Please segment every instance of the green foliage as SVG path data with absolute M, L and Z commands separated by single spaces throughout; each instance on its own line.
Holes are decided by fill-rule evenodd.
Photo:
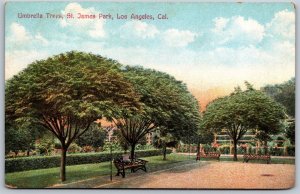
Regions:
M 134 86 L 136 90 L 141 97 L 140 100 L 142 104 L 142 111 L 136 112 L 136 114 L 116 121 L 117 126 L 121 131 L 123 136 L 133 149 L 140 139 L 144 137 L 148 133 L 156 129 L 161 129 L 168 130 L 167 133 L 171 134 L 176 138 L 182 138 L 193 134 L 193 131 L 197 131 L 200 120 L 199 106 L 197 101 L 187 89 L 186 85 L 173 77 L 165 73 L 140 67 L 130 67 L 128 66 L 123 70 L 127 78 Z
M 293 120 L 293 121 L 289 123 L 287 128 L 286 131 L 286 136 L 290 141 L 290 143 L 294 145 L 295 143 L 295 120 Z
M 121 130 L 114 130 L 113 133 L 113 135 L 117 137 L 118 141 L 118 143 L 122 148 L 125 152 L 129 149 L 130 145 L 129 143 L 122 134 Z
M 269 150 L 270 155 L 277 156 L 284 156 L 284 148 L 273 147 L 272 146 Z
M 100 118 L 104 117 L 116 117 L 122 113 L 137 109 L 139 105 L 138 101 L 139 97 L 135 92 L 133 87 L 124 77 L 120 69 L 120 64 L 115 61 L 96 55 L 73 51 L 54 56 L 44 60 L 37 61 L 31 64 L 24 70 L 6 82 L 5 103 L 6 122 L 18 121 L 19 122 L 28 121 L 39 125 L 49 130 L 68 147 L 72 141 L 85 132 L 89 127 L 91 123 Z
M 221 145 L 219 148 L 220 153 L 223 154 L 230 154 L 230 145 Z
M 214 152 L 214 150 L 211 145 L 207 144 L 203 144 L 202 147 L 204 150 L 204 152 Z
M 48 168 L 56 167 L 60 166 L 60 156 L 46 156 L 42 157 L 26 157 L 11 159 L 6 159 L 5 162 L 5 171 L 6 173 L 11 172 L 15 172 L 28 170 Z M 102 153 L 91 153 L 77 154 L 73 154 L 67 155 L 67 165 L 74 165 L 83 164 L 98 163 L 108 161 L 110 161 L 110 153 L 108 152 L 104 152 Z M 136 153 L 137 157 L 143 157 L 159 155 L 161 154 L 161 150 L 148 150 L 144 151 L 137 151 Z M 113 152 L 113 158 L 121 157 L 123 153 L 124 152 Z M 172 151 L 168 150 L 168 154 Z
M 81 149 L 82 152 L 87 153 L 94 151 L 93 147 L 91 146 L 83 146 Z
M 282 128 L 282 121 L 286 118 L 285 115 L 284 108 L 270 97 L 260 91 L 254 90 L 252 86 L 248 83 L 246 83 L 247 89 L 246 91 L 237 91 L 228 96 L 214 100 L 213 102 L 208 105 L 203 117 L 203 121 L 202 126 L 203 128 L 213 130 L 211 131 L 221 132 L 222 129 L 226 129 L 228 134 L 233 141 L 235 150 L 238 141 L 246 134 L 248 130 L 254 129 L 258 129 L 260 133 L 265 135 L 258 137 L 264 137 L 264 139 L 270 135 L 279 133 Z M 235 151 L 234 155 L 234 159 L 237 159 Z
M 38 140 L 36 144 L 36 149 L 40 155 L 51 155 L 52 150 L 53 151 L 55 143 L 54 139 L 52 135 L 48 133 L 45 133 L 45 135 L 43 135 L 43 137 Z
M 15 122 L 19 123 L 28 122 L 42 127 L 52 132 L 60 141 L 62 150 L 61 180 L 65 182 L 65 155 L 66 151 L 72 142 L 86 132 L 94 121 L 103 117 L 110 118 L 114 118 L 135 111 L 140 108 L 139 97 L 136 93 L 131 83 L 127 81 L 120 69 L 121 65 L 117 62 L 100 56 L 81 52 L 73 51 L 53 56 L 45 60 L 41 60 L 34 62 L 21 72 L 6 82 L 5 95 L 5 123 L 11 123 Z
M 286 150 L 287 148 L 287 154 L 290 156 L 295 156 L 295 146 L 287 146 Z
M 58 168 L 50 168 L 46 169 L 34 170 L 20 172 L 8 173 L 5 174 L 5 184 L 13 187 L 20 188 L 31 188 L 29 189 L 38 188 L 48 188 L 52 186 L 57 184 L 61 184 L 61 181 L 59 179 Z M 110 162 L 103 162 L 101 163 L 89 164 L 75 165 L 67 167 L 68 173 L 68 183 L 72 183 L 72 186 L 78 188 L 84 185 L 86 180 L 92 180 L 89 182 L 90 187 L 95 187 L 92 185 L 99 185 L 102 181 L 100 180 L 106 181 L 108 176 L 110 175 Z M 156 172 L 167 169 L 179 167 L 183 165 L 183 163 L 188 163 L 192 162 L 188 160 L 188 156 L 183 155 L 169 154 L 168 160 L 163 161 L 160 156 L 153 156 L 145 158 L 148 161 L 147 166 L 148 173 Z M 113 174 L 116 174 L 116 170 L 113 166 Z
M 222 98 L 216 100 L 209 104 L 205 112 L 204 117 L 204 121 L 203 123 L 206 128 L 210 128 L 219 131 L 224 128 L 231 130 L 231 128 L 233 132 L 239 132 L 246 133 L 248 129 L 253 129 L 258 128 L 267 131 L 273 130 L 274 134 L 281 126 L 281 121 L 285 118 L 284 109 L 280 105 L 270 98 L 259 91 L 255 90 L 249 90 L 242 92 L 234 93 L 229 96 Z
M 168 133 L 166 129 L 165 130 L 158 128 L 161 130 L 157 130 L 155 134 L 154 132 L 152 139 L 153 137 L 153 145 L 157 148 L 169 147 L 169 144 L 173 146 L 174 148 L 177 142 L 177 140 L 171 135 L 173 134 Z M 174 142 L 173 144 L 175 145 L 172 145 L 171 143 Z
M 204 128 L 202 129 L 200 129 L 197 135 L 195 135 L 191 136 L 195 139 L 193 142 L 194 143 L 209 144 L 212 143 L 214 138 L 214 134 L 213 134 L 212 130 L 208 130 Z
M 272 85 L 268 85 L 260 89 L 273 98 L 278 102 L 282 104 L 286 109 L 288 114 L 292 117 L 294 118 L 295 116 L 295 78 L 293 78 L 288 81 L 281 84 Z
M 31 133 L 28 131 L 24 129 L 10 127 L 6 126 L 5 131 L 5 153 L 7 154 L 11 151 L 16 153 L 17 155 L 19 151 L 22 151 L 29 150 L 33 147 L 34 141 L 34 137 L 32 137 Z
M 143 144 L 145 145 L 141 144 L 137 144 L 136 146 L 136 150 L 151 150 L 156 149 L 153 145 L 149 144 Z
M 68 149 L 68 152 L 71 153 L 76 153 L 81 152 L 82 148 L 78 145 L 75 143 L 71 143 Z
M 106 142 L 103 147 L 103 151 L 110 151 L 111 147 L 112 149 L 112 151 L 123 151 L 123 149 L 121 145 L 119 144 L 121 143 L 116 142 L 112 143 L 108 142 Z
M 16 153 L 16 154 L 20 151 L 29 151 L 35 148 L 34 143 L 35 145 L 35 140 L 41 136 L 39 129 L 37 126 L 29 125 L 29 123 L 25 123 L 18 125 L 14 125 L 10 123 L 5 123 L 5 152 L 6 154 L 10 152 L 11 151 Z
M 104 129 L 100 128 L 97 123 L 93 123 L 92 125 L 91 123 L 90 129 L 82 135 L 75 141 L 78 145 L 82 147 L 85 146 L 91 146 L 95 148 L 102 147 L 104 144 L 105 138 L 106 140 L 107 133 Z
M 138 144 L 142 145 L 146 145 L 147 144 L 147 140 L 146 135 L 142 137 L 141 138 L 138 142 Z

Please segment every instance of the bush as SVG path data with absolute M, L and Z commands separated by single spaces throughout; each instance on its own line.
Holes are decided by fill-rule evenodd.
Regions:
M 112 146 L 112 150 L 115 151 L 123 151 L 123 149 L 119 143 L 112 143 L 112 145 L 108 142 L 106 142 L 103 147 L 103 151 L 110 151 L 111 146 Z
M 57 149 L 61 149 L 61 143 L 59 142 L 55 142 L 54 144 L 54 148 Z
M 288 146 L 286 147 L 287 151 L 287 154 L 290 156 L 295 156 L 295 146 Z
M 48 168 L 59 167 L 60 165 L 60 156 L 45 156 L 43 157 L 40 156 L 36 157 L 27 157 L 10 159 L 6 159 L 5 162 L 5 173 L 23 171 L 27 170 L 42 169 Z M 108 152 L 104 152 L 100 153 L 88 153 L 72 154 L 68 154 L 67 157 L 67 165 L 76 165 L 83 164 L 96 163 L 110 161 L 110 153 Z M 162 155 L 161 150 L 153 149 L 155 150 L 137 151 L 136 152 L 137 157 L 145 157 L 149 156 Z M 113 158 L 121 157 L 123 153 L 124 152 L 113 152 Z M 171 149 L 167 149 L 167 154 L 171 153 Z
M 70 153 L 74 153 L 81 152 L 82 148 L 75 143 L 71 143 L 68 149 L 69 154 Z
M 148 150 L 155 149 L 155 147 L 153 145 L 149 144 L 144 145 L 140 144 L 137 144 L 135 150 Z
M 82 148 L 82 152 L 89 153 L 87 152 L 92 152 L 93 151 L 93 147 L 91 146 L 83 146 Z
M 284 154 L 284 149 L 282 148 L 275 147 L 271 147 L 269 150 L 270 155 L 277 156 L 283 156 Z
M 219 147 L 219 150 L 221 154 L 230 154 L 230 146 L 228 145 L 223 145 Z
M 251 154 L 256 154 L 256 147 L 253 146 L 252 148 L 252 146 L 248 148 L 248 153 Z
M 176 152 L 189 153 L 189 152 L 192 153 L 197 153 L 197 144 L 189 144 L 191 145 L 187 144 L 181 144 L 183 145 L 176 146 Z
M 247 148 L 246 147 L 238 146 L 237 149 L 237 154 L 246 154 L 247 150 Z
M 214 149 L 210 146 L 211 145 L 205 144 L 201 147 L 203 148 L 205 152 L 214 152 Z

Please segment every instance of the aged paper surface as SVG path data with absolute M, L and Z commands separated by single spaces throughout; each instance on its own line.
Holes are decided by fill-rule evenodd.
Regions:
M 293 3 L 153 3 L 129 2 L 125 3 L 109 2 L 59 2 L 7 2 L 5 7 L 5 181 L 8 188 L 102 188 L 185 189 L 286 189 L 294 186 L 295 178 L 295 9 Z

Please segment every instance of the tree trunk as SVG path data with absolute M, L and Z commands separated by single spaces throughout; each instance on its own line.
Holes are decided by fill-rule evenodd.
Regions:
M 264 141 L 264 154 L 267 155 L 268 154 L 268 150 L 267 141 Z
M 30 155 L 30 151 L 31 150 L 27 149 L 26 154 L 28 157 Z
M 234 154 L 233 152 L 234 155 L 233 160 L 235 161 L 239 160 L 237 158 L 237 140 L 234 140 L 233 142 L 234 146 L 233 144 L 234 148 Z
M 61 160 L 60 173 L 60 177 L 62 182 L 66 180 L 66 156 L 67 148 L 62 146 L 61 151 Z
M 198 142 L 197 145 L 197 155 L 201 154 L 200 153 L 200 142 Z
M 166 144 L 164 144 L 163 147 L 163 160 L 166 160 L 167 149 L 166 148 Z
M 131 144 L 131 154 L 130 157 L 131 155 L 131 160 L 135 159 L 135 143 Z

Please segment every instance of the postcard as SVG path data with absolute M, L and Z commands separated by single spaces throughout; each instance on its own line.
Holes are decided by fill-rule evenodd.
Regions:
M 27 188 L 162 189 L 288 189 L 294 187 L 295 181 L 295 5 L 291 3 L 274 3 L 158 2 L 75 2 L 70 1 L 16 2 L 8 1 L 5 5 L 5 185 L 9 188 Z

